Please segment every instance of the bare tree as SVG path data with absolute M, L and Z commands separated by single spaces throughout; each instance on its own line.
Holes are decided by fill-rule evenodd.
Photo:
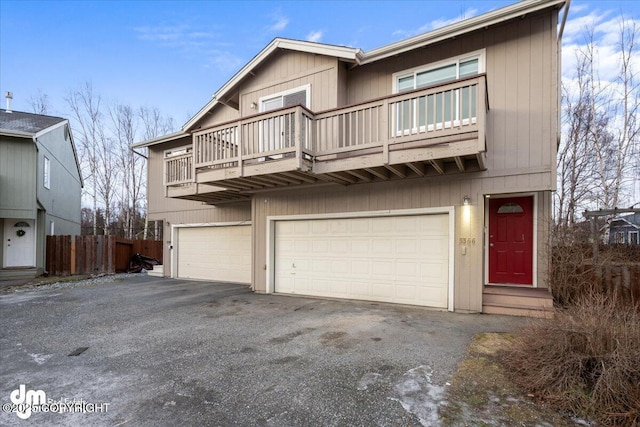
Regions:
M 637 120 L 640 86 L 637 80 L 637 65 L 633 61 L 638 54 L 635 43 L 638 35 L 638 29 L 633 21 L 621 19 L 618 46 L 619 56 L 619 66 L 616 81 L 601 80 L 598 70 L 598 46 L 595 39 L 593 24 L 586 32 L 586 44 L 576 52 L 576 66 L 571 81 L 563 83 L 563 139 L 558 151 L 558 187 L 555 214 L 557 227 L 572 227 L 578 216 L 579 211 L 588 207 L 614 208 L 623 201 L 640 170 L 639 124 Z
M 74 131 L 78 145 L 81 164 L 86 185 L 84 190 L 91 199 L 94 217 L 93 226 L 93 234 L 97 236 L 97 216 L 99 202 L 104 206 L 105 216 L 104 234 L 109 234 L 109 226 L 113 197 L 116 187 L 117 170 L 113 157 L 113 152 L 111 148 L 111 142 L 107 136 L 105 130 L 101 97 L 94 93 L 92 83 L 86 82 L 79 90 L 71 91 L 65 99 L 71 111 L 73 122 L 77 127 Z
M 141 107 L 139 111 L 139 116 L 143 125 L 143 139 L 148 140 L 173 132 L 175 128 L 174 123 L 172 118 L 163 116 L 158 108 Z M 143 237 L 145 240 L 148 235 L 149 220 L 145 210 L 145 217 Z M 157 229 L 155 233 L 156 238 L 158 235 Z M 147 149 L 143 155 L 148 153 Z
M 47 115 L 50 109 L 49 102 L 49 98 L 47 94 L 38 89 L 37 95 L 30 97 L 29 101 L 32 111 L 36 114 Z
M 618 47 L 620 52 L 618 77 L 613 92 L 613 98 L 611 114 L 618 119 L 618 125 L 613 133 L 613 142 L 614 154 L 613 159 L 614 171 L 611 189 L 611 207 L 617 207 L 620 200 L 621 193 L 629 182 L 634 183 L 637 178 L 638 165 L 640 165 L 640 123 L 637 118 L 640 102 L 640 82 L 637 78 L 638 72 L 634 67 L 639 65 L 632 62 L 639 54 L 635 43 L 640 31 L 635 21 L 624 18 L 620 19 Z

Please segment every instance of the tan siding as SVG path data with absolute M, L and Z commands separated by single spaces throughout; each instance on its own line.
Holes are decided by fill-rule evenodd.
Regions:
M 339 63 L 337 70 L 338 70 L 337 77 L 337 107 L 342 107 L 348 105 L 348 98 L 347 75 L 348 77 L 347 65 L 343 63 Z
M 271 59 L 255 71 L 255 76 L 242 85 L 240 89 L 240 109 L 244 116 L 255 114 L 259 111 L 250 109 L 251 103 L 258 103 L 260 97 L 266 96 L 308 84 L 311 84 L 311 104 L 309 108 L 314 111 L 319 111 L 338 107 L 337 89 L 338 59 L 330 57 L 300 52 L 283 51 L 273 55 Z
M 194 128 L 195 129 L 201 128 L 203 129 L 214 126 L 219 123 L 222 123 L 239 119 L 240 115 L 239 111 L 227 106 L 220 104 L 218 104 L 215 109 L 205 116 Z
M 391 94 L 393 73 L 453 57 L 481 49 L 486 47 L 486 68 L 490 105 L 491 109 L 487 119 L 487 134 L 492 136 L 487 142 L 487 166 L 489 171 L 534 168 L 545 168 L 549 173 L 533 176 L 533 181 L 527 182 L 528 176 L 515 180 L 507 178 L 506 186 L 519 186 L 521 191 L 533 190 L 548 183 L 547 189 L 552 189 L 555 184 L 555 134 L 552 134 L 557 122 L 557 98 L 556 15 L 556 11 L 546 11 L 522 20 L 517 20 L 472 34 L 351 70 L 348 75 L 348 103 L 356 103 Z
M 164 257 L 165 275 L 170 275 L 170 252 L 169 247 L 171 239 L 171 224 L 211 223 L 216 222 L 228 222 L 249 221 L 251 217 L 250 204 L 246 202 L 223 205 L 216 207 L 199 202 L 186 200 L 168 198 L 164 196 L 163 170 L 164 170 L 163 158 L 165 150 L 185 145 L 191 141 L 190 136 L 179 141 L 168 144 L 162 144 L 150 147 L 149 151 L 148 174 L 148 212 L 150 220 L 161 220 L 165 221 L 164 237 L 165 245 Z
M 316 189 L 312 192 L 306 190 L 260 194 L 256 196 L 253 202 L 254 245 L 254 286 L 256 290 L 264 292 L 266 288 L 266 227 L 268 216 L 335 213 L 425 208 L 456 206 L 455 255 L 455 306 L 458 311 L 481 311 L 483 270 L 482 241 L 482 203 L 481 182 L 464 179 L 437 179 L 419 179 L 372 184 L 355 185 L 346 187 L 328 186 Z M 464 223 L 461 205 L 463 196 L 469 194 L 472 198 L 470 224 Z M 469 247 L 467 255 L 462 255 L 458 242 L 460 237 L 476 238 L 476 244 Z

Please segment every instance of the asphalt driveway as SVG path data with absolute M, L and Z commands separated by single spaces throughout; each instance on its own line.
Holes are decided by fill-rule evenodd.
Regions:
M 0 296 L 0 402 L 7 411 L 11 392 L 25 383 L 25 390 L 41 390 L 54 402 L 82 402 L 75 409 L 85 408 L 86 413 L 33 413 L 24 421 L 14 413 L 0 413 L 0 425 L 200 426 L 209 425 L 277 426 L 326 425 L 437 425 L 437 407 L 446 403 L 446 386 L 474 333 L 508 331 L 521 320 L 507 317 L 445 313 L 419 308 L 373 303 L 252 294 L 247 286 L 165 279 L 140 276 L 121 276 L 111 283 L 82 282 L 66 287 L 17 292 Z M 78 356 L 69 355 L 86 347 Z

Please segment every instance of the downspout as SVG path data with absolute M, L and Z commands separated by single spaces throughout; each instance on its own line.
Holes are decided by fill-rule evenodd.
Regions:
M 148 160 L 148 157 L 145 155 L 136 151 L 134 148 L 130 148 L 130 149 L 133 153 L 138 155 L 139 156 L 140 156 L 145 159 Z
M 556 134 L 557 142 L 557 148 L 558 150 L 561 142 L 562 104 L 561 106 L 562 90 L 562 38 L 570 6 L 571 0 L 567 0 L 564 6 L 564 12 L 557 39 L 557 69 L 559 86 L 558 84 L 557 105 L 557 136 Z

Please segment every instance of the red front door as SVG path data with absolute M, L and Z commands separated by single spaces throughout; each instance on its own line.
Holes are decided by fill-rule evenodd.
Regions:
M 489 198 L 489 283 L 533 285 L 533 197 L 514 197 L 512 198 Z

